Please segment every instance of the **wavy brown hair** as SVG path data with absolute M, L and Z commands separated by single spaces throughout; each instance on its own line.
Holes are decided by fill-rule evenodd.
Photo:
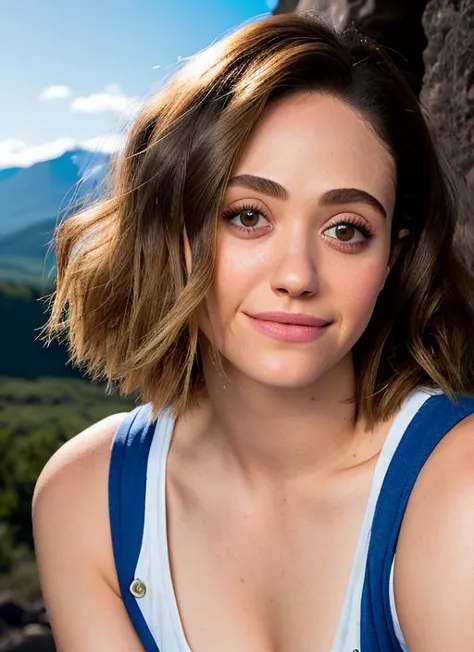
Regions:
M 148 101 L 130 128 L 126 146 L 111 167 L 107 195 L 99 202 L 65 220 L 56 230 L 57 286 L 50 298 L 53 307 L 42 336 L 67 336 L 71 362 L 83 365 L 94 379 L 106 380 L 108 389 L 117 383 L 123 395 L 138 391 L 143 401 L 152 402 L 154 415 L 166 406 L 181 414 L 203 386 L 196 312 L 213 281 L 216 249 L 216 225 L 232 168 L 267 103 L 297 91 L 310 90 L 332 94 L 354 108 L 367 120 L 396 161 L 397 190 L 392 239 L 398 255 L 367 328 L 353 349 L 356 376 L 356 409 L 371 425 L 392 415 L 409 392 L 420 385 L 441 389 L 453 398 L 456 393 L 474 395 L 473 280 L 452 241 L 459 208 L 456 188 L 435 144 L 423 108 L 384 50 L 352 28 L 339 34 L 327 21 L 309 13 L 276 15 L 246 26 L 195 56 Z M 189 239 L 193 264 L 190 274 L 186 270 L 183 246 L 184 229 Z M 403 228 L 410 231 L 397 245 L 394 236 Z

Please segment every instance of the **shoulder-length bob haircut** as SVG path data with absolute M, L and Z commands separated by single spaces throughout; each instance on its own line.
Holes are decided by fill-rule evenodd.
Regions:
M 124 396 L 138 390 L 141 399 L 152 403 L 153 415 L 168 407 L 178 416 L 204 387 L 196 312 L 213 282 L 217 241 L 216 228 L 230 172 L 266 104 L 296 91 L 319 91 L 338 97 L 366 119 L 395 160 L 397 177 L 392 247 L 399 247 L 398 256 L 379 298 L 369 325 L 353 349 L 356 378 L 356 410 L 371 426 L 394 413 L 408 393 L 418 386 L 440 388 L 455 400 L 455 393 L 474 394 L 474 307 L 472 278 L 462 256 L 456 253 L 453 238 L 458 211 L 457 190 L 439 155 L 419 101 L 382 48 L 352 28 L 341 33 L 313 13 L 270 16 L 243 27 L 194 56 L 145 105 L 129 129 L 127 145 L 111 166 L 105 198 L 63 221 L 56 229 L 57 285 L 51 296 L 52 310 L 44 329 L 47 338 L 66 332 L 71 362 L 83 364 L 94 380 L 107 381 L 107 392 L 115 382 Z M 186 272 L 182 230 L 188 235 L 193 264 L 191 273 Z M 402 228 L 410 231 L 396 246 L 396 235 Z

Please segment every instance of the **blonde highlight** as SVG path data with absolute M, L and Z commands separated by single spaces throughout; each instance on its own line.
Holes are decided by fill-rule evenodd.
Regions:
M 142 399 L 153 404 L 154 415 L 167 406 L 181 415 L 203 388 L 197 313 L 213 283 L 217 245 L 216 232 L 223 196 L 233 167 L 252 130 L 268 103 L 289 93 L 310 90 L 334 94 L 350 104 L 368 120 L 396 160 L 398 178 L 394 230 L 408 230 L 368 327 L 353 349 L 358 386 L 354 400 L 369 426 L 392 415 L 410 391 L 419 385 L 439 387 L 453 398 L 456 393 L 474 394 L 474 349 L 470 332 L 474 319 L 473 283 L 466 266 L 452 243 L 458 210 L 455 186 L 437 151 L 428 124 L 415 96 L 386 54 L 352 28 L 341 34 L 315 15 L 280 14 L 248 25 L 196 56 L 146 104 L 131 127 L 124 152 L 111 165 L 108 197 L 65 220 L 56 230 L 57 284 L 51 299 L 52 309 L 42 337 L 68 336 L 70 358 L 96 380 L 107 380 L 109 390 L 116 383 L 125 395 L 139 390 Z M 188 235 L 193 263 L 191 271 L 186 269 L 182 231 Z M 219 352 L 213 351 L 215 363 L 219 364 Z M 438 272 L 441 260 L 445 276 Z

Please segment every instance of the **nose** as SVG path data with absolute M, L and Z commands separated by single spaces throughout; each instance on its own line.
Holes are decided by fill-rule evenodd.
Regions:
M 277 248 L 274 270 L 271 281 L 273 291 L 278 294 L 286 294 L 292 297 L 310 297 L 317 293 L 319 285 L 315 259 L 315 253 L 311 244 L 311 239 L 307 233 L 293 234 L 281 238 Z

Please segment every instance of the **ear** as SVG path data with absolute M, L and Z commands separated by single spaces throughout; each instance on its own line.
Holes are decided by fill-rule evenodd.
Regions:
M 186 267 L 188 275 L 191 273 L 192 265 L 192 257 L 190 245 L 186 230 L 184 226 L 183 231 L 183 243 L 185 259 Z
M 402 239 L 409 234 L 409 229 L 403 229 L 398 232 L 397 239 L 393 247 L 392 251 L 383 282 L 381 289 L 382 290 L 384 286 L 388 276 L 398 257 L 400 253 L 402 246 Z

